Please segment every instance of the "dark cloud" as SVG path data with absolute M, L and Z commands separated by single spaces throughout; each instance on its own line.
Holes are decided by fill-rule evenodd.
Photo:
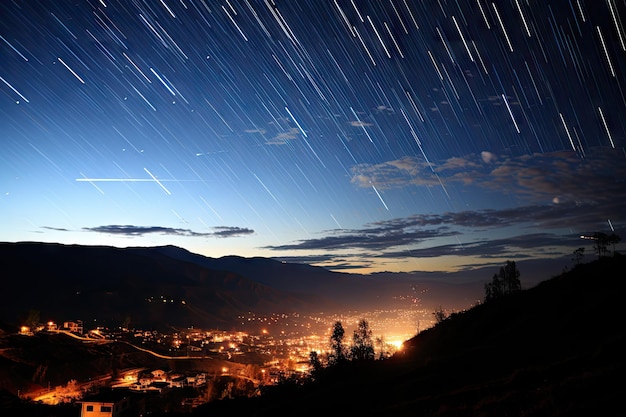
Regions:
M 378 258 L 390 258 L 394 259 L 411 258 L 433 258 L 452 255 L 486 259 L 494 258 L 499 259 L 503 257 L 512 258 L 528 258 L 528 250 L 532 250 L 536 256 L 561 256 L 562 252 L 550 248 L 568 246 L 574 249 L 582 244 L 579 236 L 566 236 L 548 233 L 533 233 L 498 239 L 483 240 L 471 242 L 431 246 L 426 248 L 409 249 L 402 251 L 388 251 L 371 255 Z
M 430 230 L 415 230 L 408 226 L 406 227 L 382 227 L 374 228 L 372 227 L 360 230 L 351 230 L 349 231 L 342 229 L 331 231 L 332 235 L 314 239 L 303 240 L 295 243 L 277 246 L 267 246 L 266 248 L 277 250 L 300 250 L 304 249 L 309 250 L 316 250 L 363 249 L 379 251 L 398 246 L 417 244 L 431 238 L 445 236 L 451 236 L 457 233 L 451 231 L 442 229 Z
M 194 232 L 188 229 L 173 228 L 156 226 L 117 225 L 106 225 L 102 226 L 82 228 L 83 230 L 101 233 L 118 235 L 133 236 L 141 236 L 149 234 L 176 235 L 174 236 L 205 236 L 208 234 Z
M 593 148 L 588 150 L 584 158 L 578 153 L 567 151 L 524 155 L 516 157 L 501 156 L 485 151 L 478 155 L 451 158 L 440 162 L 427 161 L 418 157 L 409 157 L 377 164 L 360 164 L 352 168 L 352 182 L 358 186 L 366 188 L 373 186 L 380 190 L 413 186 L 446 186 L 455 184 L 481 188 L 485 190 L 518 197 L 528 202 L 563 202 L 567 201 L 602 202 L 619 199 L 623 209 L 626 196 L 626 159 L 622 153 L 616 150 L 607 148 Z
M 42 228 L 47 230 L 58 231 L 68 231 L 70 230 L 65 228 L 51 227 L 47 226 L 43 226 Z
M 291 256 L 286 256 L 276 257 L 270 258 L 277 261 L 289 263 L 302 264 L 317 264 L 326 262 L 331 261 L 337 261 L 337 256 L 330 254 L 324 255 L 313 255 Z
M 214 227 L 215 232 L 210 235 L 218 237 L 228 237 L 241 236 L 245 235 L 254 234 L 254 230 L 246 228 L 236 227 L 221 226 L 217 227 Z
M 333 271 L 346 271 L 366 269 L 371 267 L 375 264 L 372 262 L 365 261 L 360 258 L 355 261 L 355 260 L 336 262 L 334 261 L 325 265 L 319 265 Z
M 346 255 L 338 256 L 331 254 L 326 254 L 323 255 L 285 256 L 273 259 L 283 262 L 298 264 L 314 265 L 326 268 L 330 270 L 337 271 L 342 270 L 346 271 L 367 268 L 374 266 L 373 257 L 368 257 L 364 258 L 362 254 Z
M 530 252 L 539 257 L 563 255 L 555 247 L 580 247 L 578 234 L 611 228 L 623 228 L 626 209 L 626 161 L 623 154 L 611 148 L 588 149 L 586 158 L 575 152 L 556 152 L 515 157 L 497 155 L 486 151 L 478 155 L 451 158 L 440 163 L 429 163 L 419 158 L 406 158 L 375 165 L 361 165 L 354 167 L 352 182 L 363 187 L 375 186 L 380 189 L 403 188 L 414 186 L 447 186 L 456 184 L 471 190 L 478 188 L 511 197 L 513 201 L 525 201 L 530 204 L 510 208 L 423 214 L 370 223 L 361 230 L 325 238 L 302 241 L 288 247 L 292 249 L 335 249 L 334 242 L 342 242 L 341 248 L 372 250 L 371 236 L 383 236 L 371 257 L 400 259 L 411 257 L 433 258 L 448 255 L 469 256 L 485 259 L 501 257 L 517 258 Z M 435 238 L 454 235 L 450 230 L 458 230 L 459 239 L 490 230 L 516 227 L 518 231 L 537 229 L 543 232 L 497 239 L 490 238 L 473 242 L 438 244 Z M 429 247 L 415 245 L 429 239 Z
M 566 246 L 574 248 L 580 245 L 580 233 L 574 233 L 573 230 L 583 231 L 604 230 L 608 227 L 605 209 L 611 211 L 617 208 L 609 204 L 579 203 L 570 202 L 561 204 L 534 205 L 498 210 L 486 210 L 417 215 L 369 223 L 359 230 L 336 229 L 326 232 L 327 236 L 295 242 L 291 244 L 266 247 L 275 250 L 351 250 L 368 253 L 370 258 L 429 258 L 452 255 L 485 258 L 508 256 L 513 257 L 531 251 L 538 256 L 562 255 L 554 248 Z M 515 228 L 519 233 L 527 229 L 537 229 L 543 232 L 514 235 L 504 238 L 493 238 L 464 241 L 489 230 Z M 438 245 L 439 238 L 456 236 L 456 242 Z M 570 231 L 564 234 L 563 229 Z
M 212 228 L 216 232 L 197 232 L 187 229 L 152 226 L 120 225 L 107 225 L 87 228 L 82 229 L 88 231 L 109 234 L 131 236 L 141 236 L 149 234 L 155 234 L 179 236 L 194 237 L 232 237 L 253 234 L 254 230 L 246 228 L 220 226 Z

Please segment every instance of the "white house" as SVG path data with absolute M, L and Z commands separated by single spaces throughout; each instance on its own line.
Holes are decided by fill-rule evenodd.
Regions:
M 81 405 L 81 417 L 119 417 L 139 415 L 144 407 L 143 399 L 126 390 L 113 390 L 101 392 L 85 398 L 79 402 Z

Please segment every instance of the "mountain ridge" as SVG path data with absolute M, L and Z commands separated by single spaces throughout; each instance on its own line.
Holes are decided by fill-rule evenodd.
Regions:
M 482 269 L 455 274 L 453 280 L 441 280 L 436 273 L 377 273 L 369 275 L 353 274 L 331 271 L 319 266 L 284 262 L 272 258 L 230 256 L 211 258 L 175 246 L 137 247 L 122 248 L 103 245 L 72 245 L 37 242 L 1 242 L 0 247 L 0 260 L 10 272 L 6 280 L 6 290 L 14 295 L 0 307 L 0 320 L 12 323 L 22 320 L 29 310 L 38 310 L 50 317 L 60 316 L 72 320 L 87 316 L 91 319 L 93 310 L 120 322 L 129 316 L 135 325 L 166 324 L 170 326 L 233 326 L 234 318 L 243 312 L 325 312 L 387 308 L 394 306 L 408 307 L 409 300 L 421 309 L 433 309 L 440 305 L 451 311 L 474 305 L 481 297 L 484 283 L 493 272 Z M 153 302 L 144 312 L 140 307 L 146 307 L 146 300 L 171 300 L 157 308 Z
M 139 251 L 103 246 L 64 245 L 48 243 L 25 242 L 0 244 L 0 261 L 16 278 L 5 280 L 5 287 L 10 296 L 0 307 L 0 319 L 13 323 L 29 310 L 34 309 L 50 316 L 96 318 L 122 322 L 127 315 L 139 325 L 147 326 L 165 323 L 169 326 L 230 326 L 238 313 L 252 309 L 262 312 L 271 311 L 279 304 L 286 309 L 311 309 L 310 302 L 255 282 L 230 271 L 218 271 L 202 268 L 192 263 L 179 261 L 164 256 L 150 257 Z

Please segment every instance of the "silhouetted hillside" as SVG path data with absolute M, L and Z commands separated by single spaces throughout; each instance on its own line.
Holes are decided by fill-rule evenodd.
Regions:
M 0 305 L 0 319 L 17 326 L 32 309 L 41 312 L 41 320 L 107 320 L 119 324 L 129 317 L 133 327 L 210 327 L 229 328 L 238 315 L 252 311 L 256 313 L 277 312 L 332 312 L 393 307 L 397 300 L 419 296 L 422 308 L 432 308 L 445 302 L 447 308 L 472 305 L 483 284 L 477 280 L 454 284 L 427 275 L 395 274 L 360 275 L 332 272 L 320 267 L 282 262 L 266 258 L 245 258 L 234 256 L 211 258 L 189 252 L 175 246 L 122 248 L 28 242 L 0 243 L 0 261 L 7 272 L 3 284 L 4 294 L 11 294 Z
M 258 257 L 246 258 L 235 256 L 226 256 L 219 258 L 212 258 L 192 253 L 174 246 L 166 246 L 143 249 L 152 253 L 162 254 L 182 261 L 194 263 L 213 270 L 232 271 L 253 281 L 290 294 L 320 303 L 325 308 L 346 310 L 351 309 L 356 310 L 378 308 L 388 308 L 399 295 L 405 296 L 418 293 L 428 293 L 423 301 L 434 306 L 441 304 L 444 299 L 447 306 L 470 305 L 475 301 L 471 296 L 482 290 L 482 283 L 476 284 L 476 280 L 454 284 L 443 282 L 437 274 L 432 277 L 427 273 L 416 274 L 406 273 L 379 273 L 368 275 L 333 272 L 321 267 L 295 263 L 285 263 L 272 259 Z M 462 274 L 468 276 L 489 275 L 481 271 L 473 271 Z
M 197 409 L 197 415 L 308 416 L 330 415 L 443 417 L 456 416 L 624 416 L 623 406 L 626 335 L 624 320 L 622 282 L 626 264 L 626 257 L 616 257 L 578 266 L 572 270 L 529 289 L 457 314 L 406 342 L 404 350 L 392 359 L 325 370 L 316 380 L 299 387 L 290 383 L 270 389 L 264 396 L 210 403 Z
M 184 249 L 174 246 L 165 246 L 150 248 L 128 248 L 133 251 L 140 251 L 148 256 L 167 256 L 173 259 L 195 264 L 208 269 L 218 271 L 230 271 L 257 283 L 277 290 L 320 303 L 322 307 L 327 306 L 329 302 L 344 299 L 346 295 L 350 294 L 354 295 L 355 291 L 362 293 L 366 292 L 366 281 L 360 276 L 332 272 L 323 268 L 304 264 L 284 263 L 273 259 L 257 257 L 247 258 L 236 256 L 226 256 L 219 258 L 212 258 L 192 253 Z M 361 288 L 354 288 L 357 283 Z
M 214 270 L 191 263 L 152 253 L 147 249 L 136 250 L 99 246 L 26 243 L 0 243 L 0 262 L 6 272 L 3 281 L 3 292 L 5 296 L 0 304 L 0 319 L 15 324 L 31 310 L 40 310 L 42 321 L 52 317 L 58 320 L 107 320 L 120 323 L 128 316 L 134 326 L 160 328 L 164 326 L 185 327 L 191 326 L 228 328 L 240 312 L 298 311 L 312 306 L 304 297 L 298 298 L 253 281 L 231 271 Z

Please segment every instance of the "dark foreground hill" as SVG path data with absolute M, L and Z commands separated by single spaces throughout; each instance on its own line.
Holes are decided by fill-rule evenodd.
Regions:
M 422 417 L 487 416 L 626 416 L 623 400 L 626 386 L 624 381 L 626 341 L 623 283 L 626 260 L 623 256 L 577 266 L 570 271 L 522 292 L 456 314 L 405 343 L 403 352 L 388 360 L 358 365 L 353 363 L 341 368 L 327 369 L 314 381 L 300 386 L 285 384 L 270 389 L 263 396 L 210 403 L 196 410 L 196 415 L 305 416 L 418 416 Z

